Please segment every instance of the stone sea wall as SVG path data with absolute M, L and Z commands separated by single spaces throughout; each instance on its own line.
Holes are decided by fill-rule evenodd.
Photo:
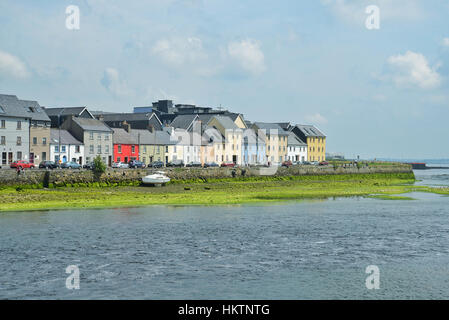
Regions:
M 139 182 L 143 176 L 153 173 L 157 171 L 162 171 L 174 181 L 221 178 L 261 176 L 282 176 L 344 174 L 363 174 L 386 173 L 409 173 L 413 171 L 410 165 L 379 166 L 369 167 L 351 167 L 345 168 L 341 167 L 335 168 L 332 166 L 293 166 L 289 168 L 209 168 L 205 169 L 199 168 L 128 169 L 108 169 L 105 173 L 100 176 L 95 176 L 93 172 L 89 170 L 83 170 L 59 169 L 51 170 L 29 169 L 18 175 L 15 170 L 5 169 L 0 169 L 0 186 L 16 186 L 25 185 L 48 186 L 62 186 L 70 184 L 84 184 L 100 182 L 112 184 L 123 184 Z

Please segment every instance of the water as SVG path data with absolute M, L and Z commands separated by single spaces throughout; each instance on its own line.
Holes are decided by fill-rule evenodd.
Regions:
M 417 201 L 393 201 L 353 198 L 288 203 L 266 206 L 186 207 L 154 207 L 123 209 L 13 213 L 0 213 L 0 298 L 23 299 L 63 298 L 68 299 L 138 298 L 161 299 L 443 299 L 449 298 L 449 197 L 431 194 L 417 193 L 412 195 Z M 77 265 L 80 270 L 80 290 L 68 290 L 65 286 L 67 265 Z M 368 290 L 365 285 L 367 265 L 377 265 L 380 270 L 380 290 Z M 432 184 L 447 181 L 446 177 L 421 171 L 416 174 L 424 179 L 420 184 Z

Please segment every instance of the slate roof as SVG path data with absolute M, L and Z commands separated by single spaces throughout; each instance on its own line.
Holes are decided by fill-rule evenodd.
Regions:
M 52 128 L 51 130 L 50 128 L 50 144 L 59 144 L 59 137 L 61 137 L 61 144 L 72 145 L 82 145 L 83 143 L 78 140 L 70 134 L 67 130 L 61 129 L 62 130 Z
M 105 113 L 100 115 L 103 117 L 103 121 L 113 122 L 120 121 L 146 121 L 153 117 L 154 113 Z
M 179 115 L 169 124 L 174 128 L 178 128 L 188 130 L 191 126 L 194 120 L 198 118 L 198 115 L 196 114 L 187 114 L 185 115 Z
M 154 131 L 152 132 L 148 130 L 142 129 L 132 129 L 130 133 L 141 145 L 172 145 L 176 144 L 176 141 L 171 141 L 169 133 L 165 131 Z
M 307 144 L 305 143 L 300 139 L 292 132 L 289 132 L 287 141 L 287 145 L 298 146 L 307 146 Z
M 47 114 L 46 113 L 44 108 L 40 106 L 38 102 L 36 101 L 23 100 L 19 100 L 27 114 L 30 115 L 30 116 L 32 120 L 41 121 L 45 121 L 49 122 L 51 121 Z
M 71 115 L 78 116 L 87 108 L 85 107 L 63 107 L 61 108 L 45 108 L 45 112 L 46 112 L 48 116 L 58 116 L 59 114 L 62 116 L 69 116 Z
M 283 130 L 288 131 L 289 131 L 289 130 L 291 126 L 292 125 L 288 122 L 283 122 L 281 123 L 277 123 Z
M 6 116 L 26 118 L 34 120 L 45 121 L 51 121 L 47 115 L 44 110 L 37 101 L 22 100 L 18 99 L 16 95 L 6 95 L 0 94 L 0 115 Z
M 99 120 L 95 119 L 85 118 L 73 117 L 72 121 L 79 125 L 83 130 L 88 131 L 103 131 L 112 132 L 114 131 L 103 122 Z
M 296 127 L 303 132 L 305 136 L 309 137 L 326 137 L 325 134 L 315 127 L 316 126 L 310 125 L 301 125 L 297 124 Z
M 268 135 L 272 130 L 277 130 L 277 134 L 280 135 L 287 136 L 289 132 L 285 132 L 277 123 L 268 123 L 260 122 L 256 122 L 252 125 L 260 129 L 265 130 Z
M 226 116 L 221 116 L 215 115 L 214 118 L 226 129 L 239 129 L 239 127 L 232 121 L 230 117 Z
M 112 128 L 113 132 L 113 144 L 133 144 L 137 145 L 138 143 L 138 139 L 133 135 L 127 132 L 125 129 L 121 128 Z
M 18 96 L 12 95 L 8 95 L 0 94 L 0 116 L 13 117 L 25 118 L 30 119 L 31 117 L 29 114 L 24 111 L 23 105 L 17 97 Z

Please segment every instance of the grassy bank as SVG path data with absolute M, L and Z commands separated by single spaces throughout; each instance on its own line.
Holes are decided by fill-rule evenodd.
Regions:
M 427 187 L 413 186 L 414 178 L 413 173 L 407 174 L 399 173 L 394 174 L 311 176 L 285 177 L 266 177 L 210 180 L 206 183 L 202 181 L 192 181 L 181 183 L 173 183 L 161 188 L 138 186 L 92 187 L 70 187 L 47 189 L 19 189 L 9 188 L 0 190 L 0 211 L 16 211 L 71 208 L 93 208 L 159 205 L 217 205 L 255 203 L 266 203 L 290 200 L 313 199 L 322 199 L 332 197 L 368 196 L 372 195 L 386 199 L 390 196 L 414 191 L 435 192 L 442 194 L 449 194 L 449 189 L 434 189 Z

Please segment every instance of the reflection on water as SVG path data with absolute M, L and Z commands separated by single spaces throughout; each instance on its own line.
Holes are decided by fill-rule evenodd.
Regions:
M 140 208 L 74 211 L 0 213 L 0 298 L 67 298 L 71 299 L 90 298 L 229 299 L 300 299 L 445 298 L 449 296 L 449 197 L 430 194 L 412 194 L 416 201 L 386 201 L 374 199 L 352 198 L 286 203 L 267 206 L 252 205 L 211 207 L 174 207 L 156 206 Z M 369 265 L 378 265 L 381 273 L 381 289 L 373 291 L 365 288 L 365 268 Z M 68 290 L 65 286 L 66 275 L 65 268 L 69 265 L 78 265 L 81 273 L 80 290 Z M 446 172 L 428 170 L 416 172 L 421 184 L 431 184 L 437 181 L 447 181 Z

